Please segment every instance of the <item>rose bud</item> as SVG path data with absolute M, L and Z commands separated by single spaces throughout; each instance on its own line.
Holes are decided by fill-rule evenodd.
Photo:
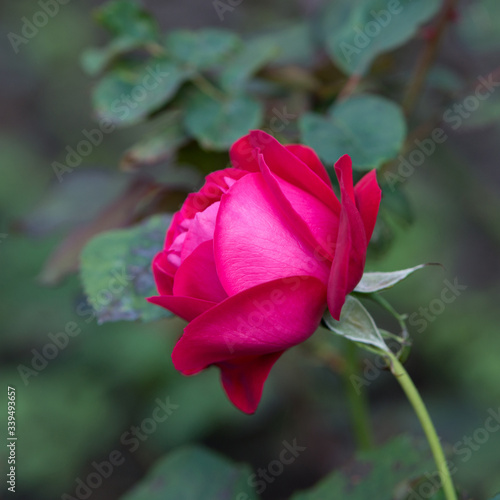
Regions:
M 210 173 L 200 191 L 189 195 L 180 210 L 174 216 L 166 237 L 164 249 L 154 258 L 153 269 L 159 295 L 147 300 L 171 311 L 189 322 L 174 349 L 172 357 L 176 369 L 188 376 L 214 365 L 220 369 L 223 386 L 230 400 L 242 411 L 253 414 L 261 398 L 264 383 L 272 367 L 284 351 L 306 340 L 315 332 L 327 307 L 334 318 L 338 319 L 347 294 L 351 292 L 362 277 L 368 244 L 374 228 L 381 197 L 375 171 L 368 172 L 354 187 L 351 160 L 346 154 L 335 163 L 335 171 L 340 184 L 341 202 L 336 196 L 325 168 L 313 150 L 303 145 L 284 146 L 263 131 L 253 131 L 232 145 L 230 156 L 233 167 Z

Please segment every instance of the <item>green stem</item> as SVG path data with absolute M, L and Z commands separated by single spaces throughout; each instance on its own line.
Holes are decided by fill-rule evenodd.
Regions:
M 457 500 L 456 493 L 452 482 L 451 477 L 441 445 L 434 426 L 424 403 L 420 395 L 413 382 L 404 368 L 395 355 L 391 353 L 386 354 L 390 360 L 392 372 L 403 389 L 410 402 L 414 409 L 416 414 L 419 419 L 428 441 L 441 479 L 445 496 L 447 500 Z
M 343 374 L 345 388 L 350 408 L 354 434 L 357 446 L 361 450 L 367 450 L 373 448 L 373 441 L 368 414 L 368 401 L 363 387 L 356 388 L 351 377 L 358 375 L 358 364 L 357 347 L 354 342 L 347 341 L 345 357 L 346 365 Z

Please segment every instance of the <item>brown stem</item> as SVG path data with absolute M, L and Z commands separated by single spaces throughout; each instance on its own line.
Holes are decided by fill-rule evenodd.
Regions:
M 338 97 L 338 102 L 347 99 L 355 90 L 359 84 L 363 76 L 358 74 L 352 74 L 349 78 L 344 86 L 340 91 Z
M 447 0 L 443 8 L 438 17 L 434 28 L 434 32 L 428 41 L 418 60 L 409 86 L 403 101 L 403 106 L 406 116 L 410 116 L 416 105 L 424 84 L 427 75 L 435 60 L 440 43 L 444 32 L 450 18 L 450 12 L 456 4 L 457 0 Z

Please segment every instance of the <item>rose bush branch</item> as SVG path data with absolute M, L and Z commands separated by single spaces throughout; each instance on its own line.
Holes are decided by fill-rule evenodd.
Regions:
M 408 398 L 421 424 L 430 446 L 441 480 L 446 500 L 457 500 L 457 496 L 453 484 L 445 456 L 433 423 L 430 417 L 426 407 L 418 391 L 410 377 L 396 356 L 389 351 L 383 355 L 388 359 L 392 372 Z

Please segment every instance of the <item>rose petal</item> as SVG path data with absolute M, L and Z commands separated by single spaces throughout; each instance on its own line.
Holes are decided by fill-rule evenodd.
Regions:
M 234 168 L 245 170 L 251 172 L 258 172 L 259 170 L 258 156 L 259 152 L 252 144 L 250 139 L 250 135 L 246 135 L 235 142 L 231 147 L 229 153 L 231 163 Z
M 280 178 L 271 172 L 265 161 L 264 157 L 260 154 L 259 161 L 262 174 L 284 215 L 288 218 L 292 230 L 299 233 L 304 240 L 309 242 L 315 251 L 315 257 L 332 260 L 335 249 L 335 236 L 338 230 L 339 214 L 334 213 L 315 197 Z
M 177 296 L 184 296 L 196 298 L 214 302 L 219 302 L 227 298 L 227 294 L 224 290 L 218 278 L 214 260 L 213 244 L 213 240 L 209 240 L 200 245 L 183 261 L 174 278 L 173 294 Z
M 320 278 L 326 283 L 328 279 L 329 263 L 323 259 L 318 259 L 314 252 L 314 248 L 300 238 L 296 231 L 290 229 L 288 221 L 282 212 L 261 174 L 257 173 L 248 175 L 238 181 L 222 199 L 217 221 L 214 240 L 215 261 L 219 278 L 224 288 L 230 296 L 256 285 L 280 278 L 297 275 L 310 275 Z
M 250 134 L 250 139 L 253 145 L 261 151 L 271 171 L 283 179 L 308 192 L 320 200 L 329 207 L 336 213 L 340 213 L 340 203 L 332 189 L 312 170 L 296 156 L 271 136 L 262 131 L 252 131 Z
M 152 268 L 155 281 L 158 292 L 163 295 L 168 295 L 172 294 L 173 284 L 173 274 L 175 274 L 175 268 L 172 264 L 168 262 L 166 253 L 162 250 L 154 257 L 152 264 Z
M 236 407 L 247 414 L 251 414 L 255 412 L 262 397 L 263 387 L 271 369 L 284 351 L 257 356 L 252 356 L 242 357 L 234 361 L 222 362 L 217 365 L 221 371 L 221 378 L 224 389 L 229 398 Z
M 320 280 L 307 276 L 296 276 L 285 279 L 280 279 L 264 283 L 230 297 L 193 320 L 185 329 L 183 335 L 174 348 L 172 358 L 176 369 L 187 375 L 196 373 L 210 365 L 231 362 L 220 366 L 224 374 L 226 389 L 231 400 L 240 407 L 249 409 L 254 408 L 260 399 L 262 387 L 270 367 L 269 363 L 272 358 L 257 362 L 255 358 L 248 363 L 250 357 L 280 353 L 285 350 L 306 340 L 318 328 L 326 303 L 326 288 Z M 256 362 L 260 367 L 255 374 L 252 369 Z M 255 376 L 250 385 L 244 382 L 251 380 Z
M 272 172 L 292 184 L 307 191 L 319 199 L 336 213 L 340 213 L 340 204 L 333 191 L 329 182 L 325 184 L 324 173 L 320 177 L 316 171 L 318 167 L 313 159 L 313 166 L 309 167 L 300 157 L 282 145 L 270 135 L 257 129 L 236 142 L 230 150 L 230 156 L 233 167 L 257 173 L 260 169 L 258 159 L 259 152 L 263 154 L 266 162 Z
M 290 152 L 296 156 L 321 178 L 329 187 L 331 190 L 331 181 L 329 176 L 323 164 L 313 149 L 307 146 L 299 144 L 293 144 L 285 146 Z
M 188 322 L 193 320 L 200 315 L 208 311 L 208 310 L 216 305 L 216 303 L 190 297 L 166 295 L 164 296 L 155 296 L 147 298 L 147 301 L 151 303 L 165 308 Z
M 221 197 L 230 187 L 227 182 L 228 178 L 239 179 L 247 174 L 246 171 L 233 168 L 226 168 L 226 169 L 213 172 L 206 176 L 206 180 L 204 185 L 198 192 L 189 194 L 181 210 L 183 214 L 186 218 L 193 218 L 196 213 L 204 211 L 212 204 L 219 201 Z
M 364 225 L 358 210 L 354 202 L 354 195 L 352 185 L 352 162 L 348 156 L 344 154 L 335 165 L 335 169 L 339 182 L 341 190 L 342 211 L 340 219 L 336 248 L 328 284 L 328 307 L 331 314 L 335 319 L 339 320 L 341 311 L 346 295 L 351 292 L 362 277 L 366 256 L 367 242 Z
M 359 211 L 364 224 L 367 241 L 369 241 L 373 233 L 381 200 L 382 192 L 377 182 L 376 171 L 372 170 L 359 181 L 354 188 L 354 193 L 357 207 Z
M 192 220 L 184 242 L 182 246 L 181 255 L 182 261 L 196 249 L 201 244 L 212 239 L 213 241 L 216 219 L 220 204 L 220 202 L 215 202 L 202 212 L 197 213 Z

